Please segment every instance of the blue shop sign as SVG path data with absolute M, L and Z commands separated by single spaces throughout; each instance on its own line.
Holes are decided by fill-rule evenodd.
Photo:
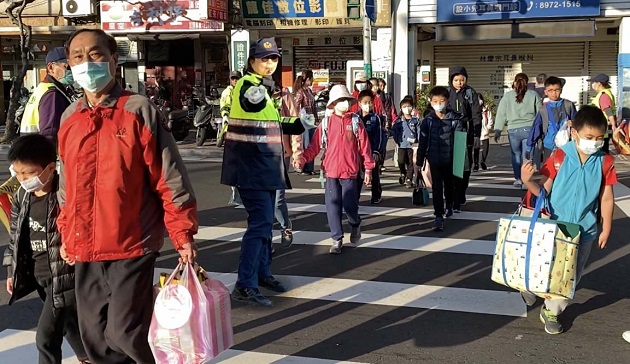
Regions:
M 324 6 L 324 0 L 242 0 L 243 18 L 266 18 L 271 19 L 294 18 L 321 18 L 325 17 Z
M 600 7 L 600 0 L 555 1 L 533 0 L 515 0 L 483 1 L 479 0 L 475 1 L 471 0 L 437 0 L 437 22 L 456 22 L 502 20 L 545 18 L 556 18 L 589 17 L 599 16 L 601 12 Z

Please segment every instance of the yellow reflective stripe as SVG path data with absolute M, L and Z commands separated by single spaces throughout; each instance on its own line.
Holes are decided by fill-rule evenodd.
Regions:
M 241 134 L 230 131 L 226 135 L 226 140 L 230 140 L 240 142 L 254 143 L 265 144 L 282 144 L 282 139 L 281 135 L 261 135 Z
M 229 118 L 229 125 L 248 127 L 266 128 L 281 128 L 277 121 L 271 121 L 251 120 L 245 119 Z

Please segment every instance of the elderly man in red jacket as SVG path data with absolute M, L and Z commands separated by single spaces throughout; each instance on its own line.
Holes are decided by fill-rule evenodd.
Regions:
M 60 180 L 59 199 L 61 210 L 57 223 L 62 236 L 62 257 L 70 264 L 76 264 L 75 277 L 79 324 L 83 341 L 91 363 L 98 364 L 155 363 L 147 339 L 152 314 L 154 262 L 162 245 L 165 227 L 183 262 L 193 261 L 195 254 L 193 235 L 197 233 L 197 204 L 187 173 L 174 140 L 161 113 L 144 97 L 122 89 L 113 77 L 118 59 L 115 39 L 100 30 L 82 29 L 73 34 L 67 42 L 68 61 L 75 80 L 84 90 L 86 96 L 72 104 L 63 115 L 59 132 Z

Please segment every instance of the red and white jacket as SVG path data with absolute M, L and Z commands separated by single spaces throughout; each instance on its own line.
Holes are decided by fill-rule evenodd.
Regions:
M 375 166 L 367 133 L 361 121 L 358 124 L 358 140 L 355 135 L 352 125 L 352 113 L 348 112 L 341 117 L 335 114 L 331 115 L 328 120 L 328 126 L 325 156 L 322 162 L 322 168 L 328 178 L 351 179 L 357 178 L 360 171 L 360 164 L 362 159 L 365 173 L 369 174 Z M 307 162 L 312 162 L 317 156 L 321 149 L 321 143 L 324 123 L 320 123 L 316 130 L 312 140 L 314 140 L 304 152 L 303 156 Z
M 172 135 L 165 127 L 164 117 L 146 97 L 123 90 L 117 85 L 106 99 L 92 109 L 84 98 L 72 104 L 63 115 L 58 136 L 61 165 L 60 173 L 59 200 L 61 210 L 57 222 L 68 255 L 77 261 L 84 262 L 128 259 L 159 251 L 163 244 L 165 227 L 176 250 L 184 244 L 192 241 L 198 227 L 196 199 L 184 165 Z

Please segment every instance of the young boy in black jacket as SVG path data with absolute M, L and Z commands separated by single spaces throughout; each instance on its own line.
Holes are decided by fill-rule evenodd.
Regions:
M 358 97 L 360 109 L 359 113 L 366 129 L 370 143 L 373 158 L 376 164 L 375 168 L 372 170 L 371 193 L 371 203 L 376 204 L 380 203 L 382 198 L 382 187 L 380 181 L 380 171 L 384 162 L 387 140 L 388 137 L 386 132 L 384 119 L 380 116 L 374 113 L 373 93 L 369 90 L 365 90 L 360 92 Z
M 430 103 L 433 110 L 420 124 L 418 133 L 419 139 L 419 145 L 417 159 L 417 166 L 421 167 L 424 163 L 425 159 L 429 162 L 432 179 L 433 201 L 435 216 L 434 231 L 442 231 L 444 227 L 444 216 L 449 217 L 453 215 L 454 196 L 453 153 L 454 135 L 455 131 L 467 131 L 461 115 L 448 107 L 449 91 L 446 87 L 437 86 L 432 89 L 429 94 Z
M 10 225 L 9 245 L 4 254 L 3 265 L 7 267 L 7 290 L 10 295 L 9 305 L 37 290 L 44 303 L 37 327 L 36 340 L 40 364 L 61 364 L 62 360 L 61 346 L 65 336 L 81 363 L 88 363 L 87 356 L 82 343 L 78 325 L 75 293 L 74 268 L 66 263 L 60 256 L 61 237 L 57 229 L 56 222 L 59 211 L 56 193 L 59 180 L 56 170 L 56 151 L 54 146 L 44 135 L 33 134 L 22 137 L 14 142 L 8 154 L 8 159 L 21 186 L 13 197 Z
M 459 212 L 461 208 L 466 202 L 466 191 L 469 185 L 470 171 L 473 167 L 473 148 L 479 148 L 482 125 L 482 112 L 477 92 L 473 88 L 468 85 L 468 74 L 466 68 L 461 66 L 457 66 L 450 69 L 449 107 L 462 115 L 462 120 L 467 131 L 467 155 L 468 165 L 464 173 L 463 178 L 455 178 L 454 182 L 456 187 L 456 191 L 454 199 L 455 211 Z

